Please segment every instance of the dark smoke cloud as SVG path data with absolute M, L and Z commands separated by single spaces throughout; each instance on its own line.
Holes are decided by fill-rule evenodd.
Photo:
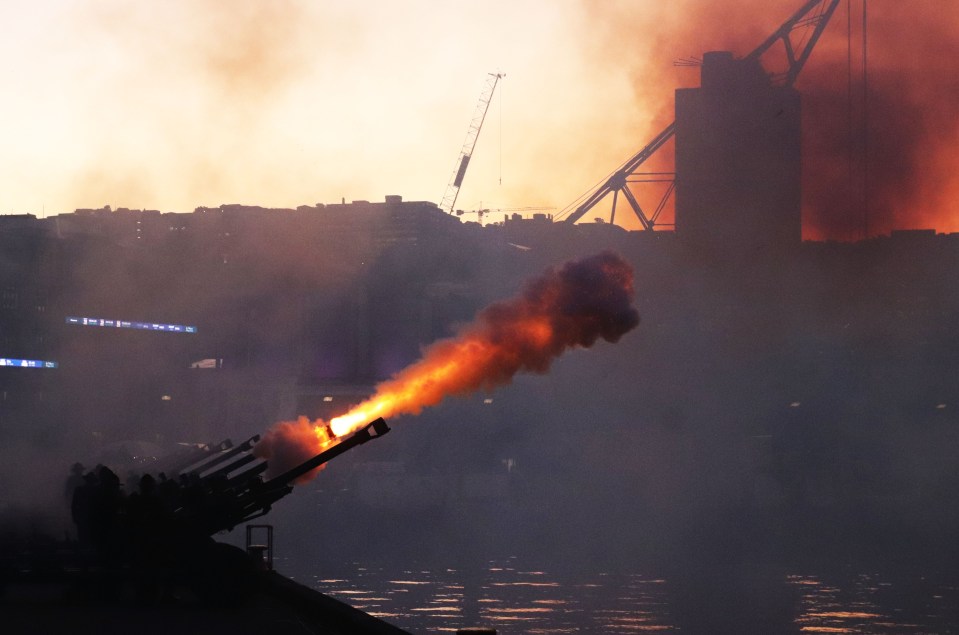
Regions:
M 504 349 L 525 351 L 515 358 L 516 366 L 512 357 L 503 360 L 501 374 L 506 381 L 519 370 L 546 372 L 554 358 L 568 348 L 592 346 L 599 338 L 614 343 L 639 323 L 639 313 L 632 306 L 632 271 L 628 264 L 617 255 L 606 252 L 581 260 L 567 263 L 557 271 L 547 271 L 543 276 L 528 283 L 520 299 L 493 304 L 479 315 L 479 328 L 491 341 L 502 344 Z M 552 337 L 546 347 L 529 346 L 514 328 L 528 318 L 547 317 L 552 330 Z

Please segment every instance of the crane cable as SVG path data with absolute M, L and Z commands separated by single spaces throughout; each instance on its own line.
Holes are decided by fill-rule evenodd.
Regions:
M 501 86 L 499 96 L 499 173 L 499 185 L 502 186 L 502 162 L 503 152 L 502 148 L 503 130 L 503 88 Z
M 868 99 L 867 43 L 867 0 L 863 0 L 862 5 L 862 105 L 863 112 L 862 137 L 862 168 L 863 174 L 862 178 L 863 230 L 864 238 L 868 238 L 869 232 L 869 195 L 868 191 L 869 177 L 868 142 L 868 128 L 869 124 Z

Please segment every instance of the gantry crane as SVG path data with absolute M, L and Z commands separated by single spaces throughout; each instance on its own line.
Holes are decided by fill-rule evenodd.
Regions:
M 468 166 L 481 130 L 494 92 L 499 80 L 506 76 L 502 73 L 489 73 L 468 129 L 467 135 L 455 165 L 453 173 L 439 207 L 448 213 L 452 213 Z
M 615 219 L 616 206 L 620 195 L 627 201 L 639 220 L 644 230 L 653 231 L 657 225 L 658 219 L 675 188 L 674 173 L 666 172 L 640 172 L 641 166 L 675 135 L 675 122 L 670 124 L 645 147 L 615 170 L 602 184 L 599 188 L 573 202 L 556 216 L 557 221 L 574 223 L 578 221 L 609 194 L 613 194 L 611 222 Z M 777 43 L 782 42 L 788 67 L 784 72 L 772 75 L 771 79 L 783 86 L 792 87 L 829 21 L 839 4 L 840 0 L 809 0 L 761 44 L 743 59 L 755 62 Z M 630 189 L 629 184 L 664 182 L 669 184 L 653 214 L 647 215 Z M 798 29 L 804 29 L 804 37 L 793 43 L 792 32 Z

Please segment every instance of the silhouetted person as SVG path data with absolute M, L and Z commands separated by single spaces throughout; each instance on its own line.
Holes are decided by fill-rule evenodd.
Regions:
M 165 478 L 165 474 L 160 473 L 160 482 L 157 489 L 159 497 L 166 511 L 171 513 L 181 506 L 181 486 L 177 481 Z
M 96 475 L 91 472 L 82 476 L 83 481 L 81 485 L 74 490 L 71 499 L 71 516 L 77 527 L 77 534 L 79 542 L 84 545 L 89 545 L 93 544 L 94 526 L 94 513 L 95 499 L 97 495 L 98 481 Z
M 71 467 L 70 475 L 68 476 L 64 486 L 64 497 L 65 501 L 68 505 L 72 505 L 73 497 L 76 490 L 84 484 L 84 466 L 78 462 Z
M 114 472 L 105 466 L 101 466 L 97 473 L 98 483 L 94 490 L 94 494 L 92 502 L 92 539 L 100 556 L 106 564 L 117 564 L 123 549 L 119 515 L 122 497 L 120 486 L 120 480 Z
M 151 475 L 147 474 L 139 478 L 139 490 L 129 496 L 126 502 L 126 522 L 124 528 L 127 535 L 129 550 L 129 558 L 137 580 L 137 595 L 143 601 L 153 603 L 160 601 L 168 587 L 170 576 L 170 563 L 176 554 L 171 551 L 170 536 L 172 514 L 165 507 L 160 497 L 156 481 Z

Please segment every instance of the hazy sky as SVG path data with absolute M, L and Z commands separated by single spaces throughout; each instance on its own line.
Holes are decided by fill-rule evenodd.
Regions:
M 458 208 L 563 205 L 629 154 L 638 141 L 603 133 L 619 125 L 642 129 L 647 115 L 610 106 L 631 100 L 630 77 L 615 67 L 597 67 L 596 42 L 583 38 L 581 4 L 567 0 L 503 0 L 446 3 L 429 0 L 397 2 L 176 0 L 132 2 L 124 0 L 5 1 L 0 7 L 5 34 L 0 44 L 0 69 L 6 89 L 1 107 L 0 212 L 52 213 L 105 204 L 176 211 L 229 202 L 281 206 L 359 199 L 380 200 L 387 194 L 399 194 L 408 200 L 441 200 L 488 72 L 508 74 L 493 102 Z
M 287 206 L 361 199 L 378 201 L 388 194 L 440 202 L 488 72 L 507 74 L 493 101 L 457 205 L 464 209 L 567 205 L 646 144 L 670 120 L 674 88 L 698 83 L 697 68 L 675 68 L 672 61 L 723 46 L 745 55 L 801 5 L 800 0 L 496 0 L 449 2 L 426 0 L 352 2 L 345 0 L 5 0 L 0 7 L 5 36 L 0 40 L 0 71 L 5 89 L 0 111 L 0 213 L 55 213 L 105 205 L 178 211 L 229 203 Z M 940 67 L 946 77 L 955 74 L 936 59 L 953 59 L 941 44 L 955 45 L 959 30 L 952 0 L 924 0 L 920 3 L 874 2 L 876 63 L 883 51 L 909 48 L 906 79 L 920 76 L 912 68 Z M 899 210 L 917 210 L 911 200 L 921 191 L 939 212 L 955 190 L 952 163 L 955 129 L 943 131 L 943 122 L 955 121 L 955 107 L 939 108 L 941 118 L 903 136 L 918 140 L 908 152 L 892 144 L 888 154 L 916 165 L 889 164 L 889 176 L 917 173 L 937 182 L 927 185 L 914 179 L 890 188 Z M 804 75 L 844 74 L 825 62 L 845 61 L 845 1 Z M 937 139 L 950 158 L 935 169 L 921 163 L 940 151 L 924 145 L 926 138 Z M 957 230 L 927 213 L 917 223 Z M 910 224 L 890 209 L 886 227 Z M 853 233 L 859 222 L 852 222 L 822 233 Z M 831 198 L 836 186 L 822 178 L 826 198 Z M 834 173 L 843 173 L 844 160 L 837 154 Z M 924 106 L 920 98 L 902 107 Z

